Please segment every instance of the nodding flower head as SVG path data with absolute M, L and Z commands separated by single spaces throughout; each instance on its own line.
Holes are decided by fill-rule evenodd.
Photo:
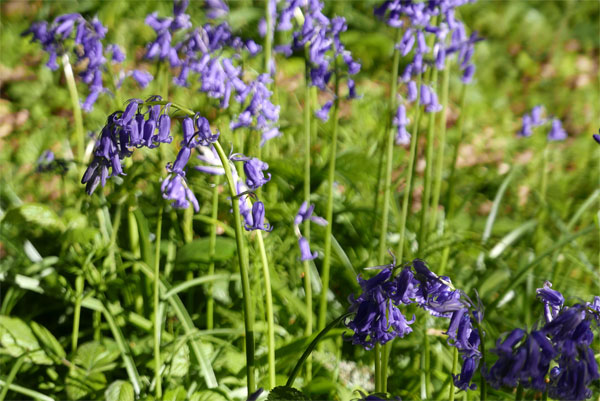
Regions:
M 544 304 L 545 318 L 547 323 L 548 322 L 552 321 L 558 314 L 564 303 L 564 298 L 562 294 L 558 291 L 551 289 L 552 285 L 548 280 L 544 284 L 543 288 L 539 288 L 536 290 L 537 296 Z
M 300 250 L 301 252 L 301 261 L 305 261 L 315 259 L 318 255 L 319 254 L 315 251 L 316 252 L 311 252 L 310 247 L 308 240 L 304 237 L 300 237 L 298 241 Z
M 245 223 L 245 229 L 248 231 L 259 230 L 268 231 L 272 231 L 273 227 L 264 222 L 265 215 L 265 211 L 264 204 L 260 201 L 256 201 L 252 206 L 252 224 Z
M 547 139 L 550 141 L 562 141 L 566 139 L 567 138 L 567 134 L 565 130 L 563 129 L 562 124 L 560 120 L 556 118 L 554 118 L 551 124 L 551 128 L 548 134 Z

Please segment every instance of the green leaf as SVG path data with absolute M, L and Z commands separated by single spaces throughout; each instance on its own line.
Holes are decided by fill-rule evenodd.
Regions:
M 174 389 L 171 389 L 167 390 L 163 396 L 163 401 L 185 401 L 187 398 L 187 394 L 183 386 L 179 386 Z
M 67 395 L 70 400 L 78 400 L 84 398 L 93 398 L 90 395 L 104 388 L 106 384 L 106 378 L 104 374 L 100 372 L 86 372 L 79 369 L 71 369 L 65 381 Z
M 185 343 L 177 349 L 173 357 L 170 371 L 170 375 L 176 377 L 183 377 L 187 375 L 189 370 L 190 362 L 189 347 Z
M 31 328 L 25 322 L 18 318 L 0 315 L 0 343 L 9 355 L 14 357 L 18 357 L 25 353 L 29 353 L 26 358 L 27 361 L 35 364 L 48 365 L 52 365 L 53 361 L 48 356 L 41 348 L 39 343 Z
M 134 401 L 134 393 L 133 386 L 129 382 L 121 380 L 117 380 L 110 385 L 106 390 L 104 394 L 106 401 Z
M 228 260 L 234 256 L 236 249 L 236 243 L 234 239 L 223 237 L 217 237 L 214 258 L 210 259 L 209 242 L 209 238 L 203 238 L 197 239 L 185 245 L 179 249 L 176 260 L 177 264 L 197 263 L 223 262 Z
M 82 344 L 77 350 L 73 360 L 76 367 L 70 370 L 66 380 L 66 391 L 70 399 L 91 398 L 90 395 L 101 390 L 105 387 L 107 381 L 105 376 L 102 372 L 102 368 L 108 365 L 119 357 L 119 351 L 114 341 L 105 339 L 103 343 L 95 341 Z
M 41 236 L 44 232 L 56 234 L 64 230 L 64 225 L 62 221 L 52 209 L 44 204 L 25 204 L 9 210 L 6 214 L 3 220 L 3 224 L 15 226 L 37 237 Z
M 30 324 L 32 330 L 34 334 L 37 338 L 42 347 L 47 353 L 53 355 L 58 358 L 62 359 L 66 357 L 66 353 L 64 349 L 53 334 L 49 330 L 43 326 L 33 321 Z
M 291 387 L 283 386 L 279 386 L 274 388 L 270 392 L 268 396 L 267 401 L 306 401 L 311 400 L 299 391 Z

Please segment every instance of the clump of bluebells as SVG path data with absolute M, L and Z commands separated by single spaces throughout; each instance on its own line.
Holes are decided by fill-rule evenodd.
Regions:
M 57 57 L 74 54 L 77 66 L 82 66 L 83 68 L 79 75 L 82 81 L 88 86 L 89 92 L 81 106 L 84 111 L 91 111 L 100 94 L 108 91 L 104 86 L 103 73 L 106 69 L 107 59 L 114 63 L 122 63 L 125 59 L 125 55 L 120 47 L 115 44 L 110 44 L 105 47 L 103 41 L 108 30 L 95 16 L 90 22 L 77 13 L 62 15 L 54 19 L 50 25 L 45 21 L 34 22 L 29 29 L 25 31 L 22 35 L 32 35 L 32 41 L 40 43 L 45 51 L 49 54 L 49 59 L 46 65 L 52 70 L 58 69 Z M 152 78 L 152 74 L 135 70 L 128 73 L 138 82 L 140 86 L 145 87 Z
M 593 326 L 598 328 L 600 321 L 600 297 L 596 296 L 591 303 L 578 303 L 568 307 L 564 306 L 564 298 L 561 293 L 551 288 L 551 283 L 546 282 L 543 287 L 537 290 L 537 295 L 544 305 L 544 325 L 539 329 L 534 328 L 529 332 L 518 327 L 504 337 L 497 340 L 496 348 L 491 351 L 500 356 L 488 373 L 486 379 L 495 389 L 504 386 L 514 388 L 518 385 L 547 393 L 550 397 L 558 399 L 581 400 L 591 397 L 590 383 L 600 377 L 592 346 L 594 339 Z
M 433 273 L 422 260 L 417 259 L 403 266 L 396 266 L 395 261 L 390 265 L 378 267 L 382 269 L 376 276 L 366 280 L 359 276 L 358 281 L 363 292 L 359 297 L 349 296 L 349 312 L 355 312 L 354 318 L 345 323 L 347 327 L 354 331 L 353 336 L 349 338 L 353 343 L 361 345 L 366 349 L 371 349 L 377 343 L 384 344 L 397 337 L 401 338 L 412 332 L 411 324 L 416 320 L 415 315 L 410 321 L 405 317 L 400 308 L 406 305 L 415 304 L 429 312 L 432 316 L 450 319 L 450 324 L 446 333 L 448 337 L 448 344 L 458 349 L 464 360 L 460 374 L 454 377 L 454 382 L 457 387 L 464 390 L 468 388 L 473 389 L 475 385 L 470 383 L 473 375 L 478 366 L 481 355 L 479 348 L 481 337 L 478 329 L 473 328 L 480 323 L 483 317 L 482 305 L 476 305 L 460 290 L 454 288 L 449 278 L 444 276 L 440 277 Z M 394 273 L 400 268 L 400 274 Z
M 185 13 L 188 1 L 178 1 L 174 3 L 173 17 L 158 17 L 157 12 L 147 16 L 146 23 L 156 31 L 156 39 L 147 45 L 146 59 L 168 61 L 171 67 L 180 69 L 178 75 L 172 79 L 177 86 L 188 87 L 195 76 L 200 85 L 199 90 L 214 99 L 218 99 L 220 108 L 228 108 L 232 97 L 244 109 L 232 120 L 230 128 L 236 130 L 245 127 L 260 132 L 262 137 L 261 144 L 281 134 L 278 128 L 279 106 L 275 106 L 271 101 L 272 92 L 267 88 L 272 79 L 266 74 L 259 75 L 252 81 L 245 81 L 242 68 L 238 66 L 245 57 L 257 55 L 262 48 L 252 40 L 245 41 L 233 34 L 229 25 L 225 21 L 218 24 L 208 23 L 200 27 L 192 27 L 189 15 Z M 227 6 L 219 2 L 211 2 L 208 14 L 209 18 L 220 16 Z M 173 39 L 177 34 L 181 36 L 179 40 Z
M 347 74 L 348 99 L 356 99 L 355 81 L 351 77 L 355 75 L 360 71 L 361 65 L 345 47 L 340 39 L 340 34 L 348 29 L 345 18 L 337 16 L 331 19 L 325 16 L 322 12 L 324 5 L 320 0 L 287 0 L 279 13 L 276 12 L 275 2 L 271 1 L 272 20 L 277 31 L 288 31 L 293 29 L 292 19 L 297 11 L 301 11 L 304 17 L 303 25 L 292 33 L 292 42 L 276 46 L 274 50 L 289 57 L 295 52 L 302 52 L 306 51 L 309 68 L 310 85 L 317 87 L 320 91 L 328 92 L 328 84 L 334 74 L 342 75 L 342 69 L 337 59 L 341 58 Z M 315 116 L 323 121 L 328 121 L 330 111 L 338 94 L 333 92 L 331 99 L 315 112 Z M 265 24 L 263 19 L 261 33 L 264 37 L 266 33 Z
M 441 70 L 448 68 L 447 61 L 451 55 L 456 54 L 458 64 L 462 73 L 461 81 L 466 84 L 471 82 L 476 68 L 472 60 L 475 43 L 481 40 L 476 31 L 467 36 L 465 25 L 455 17 L 455 12 L 458 7 L 475 0 L 443 0 L 423 2 L 419 1 L 392 0 L 386 1 L 375 7 L 374 14 L 388 25 L 397 29 L 403 29 L 402 39 L 394 45 L 402 57 L 408 57 L 408 62 L 401 75 L 401 81 L 406 84 L 406 99 L 409 103 L 417 100 L 427 113 L 436 113 L 442 109 L 433 85 L 424 82 L 418 87 L 415 77 L 422 76 L 431 67 Z M 396 145 L 405 145 L 410 143 L 410 135 L 406 129 L 405 106 L 401 103 L 398 108 L 393 124 L 398 130 L 396 140 Z M 430 37 L 433 43 L 431 47 L 426 44 Z
M 522 127 L 517 134 L 522 137 L 528 137 L 532 136 L 534 128 L 550 124 L 550 129 L 548 132 L 547 137 L 548 141 L 564 141 L 567 137 L 567 132 L 563 129 L 561 121 L 558 118 L 554 117 L 546 119 L 542 118 L 543 108 L 540 104 L 533 108 L 531 112 L 524 115 L 522 121 Z

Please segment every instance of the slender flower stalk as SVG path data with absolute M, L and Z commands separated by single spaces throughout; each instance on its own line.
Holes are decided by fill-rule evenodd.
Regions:
M 209 254 L 210 262 L 208 276 L 214 275 L 215 267 L 214 259 L 216 244 L 217 224 L 212 223 L 209 239 Z M 209 283 L 207 290 L 207 329 L 210 330 L 214 328 L 214 306 L 213 283 Z M 212 203 L 211 218 L 216 222 L 218 217 L 218 190 L 220 182 L 220 175 L 215 175 L 214 184 L 212 195 Z
M 397 254 L 398 260 L 402 260 L 404 248 L 406 224 L 408 213 L 409 203 L 411 195 L 416 161 L 416 156 L 421 109 L 420 107 L 416 107 L 416 110 L 410 145 L 410 149 L 406 185 L 403 198 L 400 225 L 400 236 Z M 421 88 L 421 75 L 419 75 L 418 80 L 417 87 Z
M 262 233 L 259 229 L 256 234 L 262 264 L 265 289 L 266 314 L 267 320 L 268 350 L 268 362 L 269 384 L 270 388 L 274 388 L 276 384 L 275 357 L 275 348 L 274 325 L 273 304 L 270 275 L 270 270 Z
M 237 196 L 236 184 L 233 178 L 228 158 L 223 149 L 218 141 L 215 141 L 214 147 L 222 164 L 228 184 L 229 191 L 232 198 L 232 206 L 234 217 L 234 227 L 238 252 L 238 257 L 244 303 L 245 338 L 246 344 L 246 366 L 248 394 L 252 394 L 255 390 L 255 382 L 254 371 L 255 367 L 254 354 L 254 314 L 252 298 L 248 273 L 249 267 L 248 259 L 245 250 L 241 216 L 238 202 L 233 201 Z
M 464 124 L 466 116 L 465 102 L 468 85 L 462 85 L 460 96 L 460 112 L 457 131 L 457 138 L 455 142 L 450 167 L 450 172 L 448 180 L 448 190 L 446 198 L 446 207 L 447 211 L 446 218 L 447 225 L 450 224 L 455 211 L 455 175 L 459 150 L 464 137 Z M 446 246 L 443 251 L 440 266 L 440 274 L 444 274 L 447 266 L 450 249 L 450 247 Z
M 154 327 L 154 366 L 155 388 L 155 394 L 157 399 L 162 399 L 162 391 L 161 374 L 160 370 L 161 366 L 160 351 L 161 321 L 159 300 L 160 266 L 160 248 L 162 225 L 163 208 L 161 203 L 158 214 L 156 231 L 155 248 L 154 282 L 153 291 L 154 319 L 153 323 Z
M 74 310 L 73 327 L 72 334 L 71 351 L 74 356 L 77 348 L 79 332 L 80 318 L 81 308 L 81 304 L 83 296 L 84 283 L 84 279 L 83 275 L 77 275 L 75 282 L 75 288 L 76 296 Z
M 310 182 L 311 160 L 311 130 L 312 108 L 312 91 L 310 85 L 310 66 L 308 56 L 308 47 L 306 51 L 305 70 L 305 91 L 304 124 L 304 202 L 310 205 Z M 308 336 L 312 335 L 313 329 L 312 283 L 311 282 L 310 262 L 307 258 L 303 263 L 304 280 L 306 304 L 306 318 L 305 335 Z M 306 380 L 310 381 L 312 374 L 312 359 L 310 355 L 306 361 Z M 304 222 L 303 234 L 307 241 L 310 242 L 310 219 L 306 219 Z
M 389 121 L 390 127 L 387 139 L 386 150 L 386 165 L 384 185 L 384 193 L 381 230 L 377 264 L 383 264 L 386 256 L 387 244 L 386 237 L 387 237 L 390 200 L 392 186 L 391 179 L 393 163 L 393 156 L 394 140 L 396 135 L 396 131 L 392 126 L 392 122 L 396 108 L 396 103 L 398 84 L 398 73 L 399 69 L 400 53 L 399 49 L 395 47 L 393 57 L 393 63 L 390 84 L 391 87 L 389 105 Z M 401 30 L 396 30 L 396 35 L 395 44 L 401 40 Z
M 325 231 L 324 256 L 321 279 L 322 283 L 318 321 L 318 326 L 319 332 L 325 328 L 327 307 L 327 293 L 329 288 L 329 284 L 331 257 L 331 241 L 333 221 L 333 192 L 335 173 L 336 152 L 339 121 L 339 77 L 336 58 L 334 61 L 335 65 L 334 69 L 335 79 L 335 93 L 333 121 L 333 130 L 330 143 L 331 147 L 331 151 L 329 157 L 328 182 L 328 193 L 325 219 L 329 222 Z
M 450 61 L 442 72 L 442 89 L 441 102 L 442 110 L 439 121 L 439 125 L 437 134 L 439 135 L 439 145 L 436 154 L 437 158 L 436 161 L 432 203 L 431 202 L 432 214 L 429 223 L 430 223 L 429 230 L 431 231 L 435 230 L 437 220 L 441 189 L 444 161 L 444 157 L 446 142 L 446 129 L 448 109 L 449 75 L 451 67 Z
M 84 156 L 84 149 L 85 135 L 81 107 L 72 68 L 70 63 L 68 54 L 65 53 L 61 58 L 68 89 L 72 104 L 76 135 L 77 157 L 79 161 L 86 163 L 86 160 L 83 160 Z
M 436 113 L 430 113 L 429 116 L 426 151 L 426 166 L 424 178 L 424 190 L 421 202 L 421 219 L 418 238 L 418 253 L 420 257 L 422 257 L 427 239 L 427 235 L 429 212 L 429 204 L 432 184 L 433 158 L 435 119 Z M 438 74 L 437 69 L 432 69 L 432 82 L 437 82 Z

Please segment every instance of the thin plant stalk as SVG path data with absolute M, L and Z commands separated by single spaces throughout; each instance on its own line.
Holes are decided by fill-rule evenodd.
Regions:
M 246 367 L 248 394 L 252 394 L 255 390 L 255 381 L 254 372 L 255 368 L 254 353 L 254 313 L 248 272 L 249 268 L 248 258 L 245 249 L 244 238 L 242 228 L 242 222 L 239 207 L 239 203 L 235 201 L 237 197 L 236 183 L 234 182 L 228 157 L 218 141 L 214 145 L 224 169 L 232 202 L 232 206 L 234 217 L 234 227 L 236 235 L 236 240 L 239 265 L 244 303 L 245 340 L 246 342 Z
M 458 136 L 454 146 L 450 168 L 450 172 L 448 180 L 448 190 L 446 200 L 446 225 L 450 225 L 455 212 L 455 175 L 458 156 L 460 145 L 464 137 L 464 122 L 466 117 L 465 102 L 467 90 L 467 85 L 462 85 L 460 96 L 460 114 L 458 122 Z M 441 259 L 439 274 L 442 275 L 445 273 L 448 261 L 450 251 L 450 247 L 446 246 L 442 253 L 442 261 Z
M 274 325 L 273 304 L 270 275 L 270 270 L 262 233 L 262 231 L 257 231 L 256 235 L 263 269 L 263 275 L 265 287 L 265 293 L 267 324 L 268 346 L 268 364 L 269 384 L 270 388 L 274 388 L 276 384 L 275 357 L 275 348 Z
M 83 296 L 84 282 L 84 278 L 82 274 L 81 274 L 76 277 L 75 282 L 75 288 L 76 296 L 74 308 L 73 328 L 72 332 L 71 351 L 74 356 L 77 348 L 78 341 L 81 310 L 81 304 Z
M 378 343 L 376 343 L 374 349 L 374 363 L 375 385 L 375 392 L 382 392 L 382 377 L 381 354 L 381 345 Z
M 209 238 L 209 254 L 210 262 L 208 270 L 208 276 L 214 275 L 215 269 L 215 264 L 214 259 L 216 243 L 217 225 L 212 223 Z M 207 285 L 207 329 L 211 331 L 214 327 L 214 307 L 213 284 L 212 282 Z M 211 218 L 216 222 L 218 215 L 218 188 L 220 181 L 220 176 L 216 174 L 212 196 L 212 203 Z
M 270 75 L 270 64 L 272 56 L 272 47 L 273 25 L 271 9 L 271 0 L 265 0 L 265 14 L 266 30 L 264 46 L 264 57 L 265 55 L 264 64 L 264 72 Z
M 409 158 L 406 185 L 403 197 L 400 225 L 400 235 L 397 253 L 397 257 L 399 261 L 402 261 L 404 247 L 406 228 L 406 224 L 410 199 L 412 190 L 416 160 L 417 147 L 419 126 L 421 113 L 421 108 L 416 102 L 416 109 L 411 137 Z M 421 79 L 421 75 L 419 75 L 417 84 L 420 93 Z M 417 98 L 419 98 L 420 94 L 419 92 Z
M 441 189 L 444 161 L 444 157 L 446 142 L 446 128 L 448 109 L 449 75 L 451 65 L 449 62 L 443 70 L 441 88 L 442 88 L 441 103 L 442 109 L 439 121 L 439 125 L 437 135 L 439 135 L 439 145 L 436 153 L 437 159 L 436 158 L 435 175 L 433 189 L 433 195 L 431 205 L 432 209 L 431 214 L 429 230 L 433 231 L 437 223 L 438 212 Z
M 305 62 L 305 97 L 304 120 L 304 134 L 305 138 L 304 145 L 304 200 L 308 205 L 310 202 L 310 181 L 311 159 L 311 133 L 312 97 L 311 88 L 309 85 L 310 79 L 309 72 L 308 49 L 307 51 L 307 58 Z M 313 329 L 312 289 L 310 265 L 308 260 L 303 261 L 304 284 L 306 303 L 306 318 L 305 335 L 308 336 L 312 335 Z M 310 219 L 305 219 L 303 226 L 303 233 L 305 238 L 310 242 Z M 312 358 L 309 357 L 306 362 L 306 378 L 307 382 L 311 380 L 312 376 Z
M 400 52 L 395 46 L 393 57 L 393 64 L 390 85 L 391 87 L 389 105 L 389 129 L 386 146 L 386 161 L 384 187 L 384 192 L 382 218 L 379 246 L 378 259 L 378 264 L 383 264 L 386 255 L 387 245 L 386 237 L 387 237 L 391 190 L 392 188 L 391 178 L 393 165 L 393 152 L 395 136 L 396 133 L 391 124 L 396 106 L 396 102 L 398 83 L 398 75 L 400 56 Z M 402 35 L 402 31 L 397 28 L 395 43 L 400 42 Z
M 153 301 L 154 319 L 153 323 L 154 327 L 154 366 L 155 388 L 155 394 L 157 399 L 161 399 L 162 395 L 162 388 L 160 368 L 161 368 L 160 351 L 161 319 L 159 300 L 161 300 L 159 296 L 160 248 L 162 225 L 163 206 L 161 205 L 158 212 L 155 245 L 155 253 L 153 297 Z
M 7 394 L 10 386 L 14 380 L 24 361 L 26 357 L 27 352 L 19 357 L 13 365 L 6 379 L 6 381 L 2 387 L 2 391 L 0 393 L 0 401 L 4 401 Z
M 64 54 L 62 57 L 63 68 L 72 105 L 76 135 L 76 139 L 77 159 L 84 164 L 87 162 L 84 159 L 84 148 L 85 134 L 83 124 L 82 112 L 73 71 L 70 63 L 68 54 Z
M 331 322 L 319 332 L 311 342 L 298 361 L 295 366 L 286 383 L 286 387 L 292 387 L 297 376 L 304 362 L 312 352 L 323 337 L 332 329 L 340 323 L 346 318 L 353 313 L 347 313 L 342 315 L 335 319 Z
M 453 348 L 453 357 L 451 375 L 454 375 L 457 370 L 458 362 L 458 350 L 457 348 Z M 450 383 L 448 398 L 449 401 L 454 401 L 455 395 L 455 391 L 454 380 L 452 379 L 451 378 Z
M 434 139 L 435 121 L 436 113 L 432 112 L 429 116 L 426 151 L 426 167 L 424 177 L 424 189 L 421 201 L 421 219 L 418 237 L 418 252 L 419 256 L 422 256 L 427 238 L 428 219 L 429 217 L 429 204 L 432 184 L 433 158 Z M 432 82 L 437 83 L 438 70 L 434 68 L 432 72 Z
M 484 334 L 481 327 L 481 323 L 476 319 L 476 326 L 480 339 L 481 362 L 480 364 L 481 368 L 486 366 L 485 343 L 485 339 Z M 487 396 L 487 390 L 485 376 L 482 372 L 480 380 L 480 400 L 485 401 Z
M 392 123 L 397 105 L 398 79 L 400 56 L 400 51 L 394 46 L 392 70 L 390 81 L 390 94 L 388 116 L 388 134 L 385 151 L 386 151 L 386 166 L 385 173 L 382 221 L 379 244 L 378 260 L 378 264 L 383 265 L 386 254 L 387 246 L 387 237 L 390 201 L 392 189 L 392 180 L 393 156 L 394 142 L 396 133 Z M 379 376 L 380 391 L 387 392 L 387 372 L 389 353 L 391 346 L 391 342 L 379 348 L 379 352 L 375 351 L 375 370 L 379 369 L 380 378 Z M 402 35 L 401 30 L 397 29 L 396 34 L 395 43 L 400 42 Z
M 327 307 L 327 294 L 329 287 L 330 270 L 331 260 L 331 241 L 333 221 L 333 192 L 335 173 L 336 152 L 339 121 L 339 79 L 336 59 L 334 61 L 335 65 L 334 69 L 335 77 L 335 94 L 333 118 L 333 130 L 331 140 L 331 151 L 329 157 L 328 182 L 328 193 L 326 211 L 326 219 L 328 223 L 325 230 L 324 257 L 322 272 L 322 288 L 320 296 L 320 300 L 318 322 L 318 329 L 322 331 L 325 327 Z

